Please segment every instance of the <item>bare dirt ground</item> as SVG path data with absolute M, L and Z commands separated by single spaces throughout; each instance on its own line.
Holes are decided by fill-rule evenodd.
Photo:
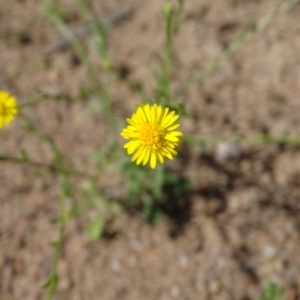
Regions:
M 288 300 L 300 299 L 300 223 L 299 219 L 300 199 L 300 146 L 270 144 L 260 145 L 244 145 L 235 161 L 219 160 L 215 146 L 205 153 L 194 147 L 182 146 L 182 153 L 172 167 L 191 181 L 191 190 L 179 199 L 173 198 L 167 205 L 165 218 L 154 227 L 139 218 L 125 213 L 113 220 L 114 236 L 93 242 L 77 220 L 69 221 L 59 271 L 59 283 L 54 299 L 153 300 L 162 299 L 243 300 L 256 298 L 267 282 L 272 281 L 287 289 Z M 183 131 L 194 135 L 227 137 L 239 135 L 249 136 L 265 133 L 276 135 L 300 135 L 300 7 L 296 6 L 258 34 L 216 72 L 202 83 L 193 86 L 186 96 L 187 110 L 195 114 L 197 118 L 183 120 Z M 52 243 L 56 240 L 58 232 L 59 187 L 56 177 L 51 175 L 40 176 L 33 167 L 1 162 L 0 173 L 0 299 L 45 299 L 45 290 L 41 287 L 49 274 L 53 257 Z M 43 92 L 76 95 L 87 82 L 86 68 L 75 60 L 72 50 L 57 52 L 46 60 L 45 51 L 60 35 L 50 21 L 42 14 L 41 7 L 34 0 L 0 1 L 0 88 L 10 90 L 23 104 Z M 176 87 L 189 75 L 204 68 L 237 37 L 255 22 L 282 3 L 278 0 L 253 1 L 239 0 L 187 0 L 183 25 L 175 46 L 176 60 Z M 132 16 L 112 28 L 109 45 L 114 66 L 127 69 L 130 77 L 146 83 L 147 90 L 151 92 L 154 86 L 152 71 L 155 64 L 153 54 L 161 51 L 164 44 L 162 0 L 115 0 L 96 3 L 98 16 L 104 16 L 121 8 L 130 7 L 134 10 Z M 26 112 L 33 122 L 52 135 L 61 149 L 66 152 L 79 168 L 90 170 L 92 166 L 87 158 L 93 150 L 105 145 L 107 138 L 105 121 L 100 111 L 89 110 L 81 103 L 46 101 Z M 34 137 L 22 129 L 21 120 L 17 120 L 0 133 L 0 154 L 17 156 L 22 147 L 37 161 L 51 161 L 51 152 Z M 124 117 L 129 115 L 140 99 L 121 83 L 116 82 L 113 94 L 113 105 L 115 113 Z M 71 0 L 61 2 L 70 9 L 69 27 L 77 27 L 82 21 Z M 84 41 L 93 62 L 97 64 L 97 57 L 88 38 Z M 108 183 L 112 189 L 119 190 L 120 176 L 115 176 L 116 180 Z M 111 169 L 110 179 L 118 170 Z

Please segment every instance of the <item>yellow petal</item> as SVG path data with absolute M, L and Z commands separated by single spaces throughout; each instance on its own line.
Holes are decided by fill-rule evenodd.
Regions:
M 150 151 L 147 147 L 146 150 L 143 161 L 143 165 L 146 165 L 149 159 L 150 153 Z
M 131 126 L 136 127 L 138 126 L 138 122 L 131 119 L 127 118 L 127 121 Z
M 121 136 L 125 138 L 126 139 L 134 138 L 138 138 L 138 133 L 136 133 L 129 131 L 130 132 L 126 131 L 123 131 L 121 134 Z
M 143 148 L 141 148 L 143 147 L 139 148 L 133 156 L 131 160 L 132 162 L 136 160 L 140 155 L 142 151 Z
M 136 113 L 135 115 L 134 113 L 131 119 L 138 124 L 142 124 L 144 122 L 139 114 Z
M 164 149 L 163 153 L 164 155 L 165 156 L 170 159 L 172 160 L 173 158 L 172 154 L 170 153 L 169 149 Z
M 140 145 L 141 144 L 137 141 L 131 141 L 123 146 L 125 147 L 123 148 L 127 148 L 127 153 L 130 154 L 131 154 L 137 150 L 137 149 Z
M 178 131 L 172 131 L 171 134 L 175 136 L 181 136 L 184 134 L 182 132 Z
M 173 159 L 173 156 L 177 155 L 177 153 L 174 149 L 170 148 L 167 149 L 172 157 L 171 159 Z
M 166 127 L 165 128 L 170 131 L 172 131 L 180 126 L 180 123 L 174 123 L 176 124 L 172 124 Z
M 143 124 L 147 122 L 146 114 L 145 113 L 143 108 L 141 107 L 139 107 L 137 111 L 137 115 L 138 115 L 141 121 L 141 124 Z
M 151 123 L 151 114 L 149 105 L 148 104 L 144 106 L 143 109 L 145 113 L 146 119 L 147 117 L 147 122 Z
M 151 108 L 151 123 L 153 124 L 157 124 L 157 109 L 156 105 L 153 105 Z
M 172 115 L 170 114 L 171 115 L 167 116 L 171 118 L 166 119 L 168 118 L 165 119 L 163 124 L 161 125 L 165 128 L 166 128 L 171 125 L 176 121 L 178 120 L 179 116 L 180 115 L 177 115 L 170 117 Z
M 157 124 L 159 124 L 159 122 L 162 112 L 162 108 L 159 104 L 159 106 L 157 106 Z
M 138 158 L 136 163 L 137 163 L 138 166 L 142 161 L 145 155 L 145 150 L 147 150 L 143 147 L 141 152 Z
M 164 163 L 164 159 L 161 153 L 159 151 L 157 154 L 158 161 L 162 164 Z
M 154 169 L 156 168 L 156 154 L 152 152 L 151 154 L 150 163 L 151 168 Z
M 161 125 L 162 127 L 166 127 L 166 125 L 173 117 L 175 113 L 176 112 L 172 111 L 167 115 L 166 115 L 162 121 Z
M 180 140 L 178 138 L 171 133 L 169 134 L 168 134 L 163 138 L 166 140 L 173 142 L 177 142 Z
M 169 109 L 170 108 L 166 107 L 161 114 L 159 120 L 158 119 L 158 124 L 160 124 L 161 125 L 168 113 Z

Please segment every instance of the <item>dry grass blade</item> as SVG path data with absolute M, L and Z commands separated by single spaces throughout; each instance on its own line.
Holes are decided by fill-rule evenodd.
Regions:
M 133 10 L 130 8 L 125 8 L 114 12 L 111 14 L 105 17 L 100 18 L 98 22 L 99 26 L 104 26 L 110 24 L 115 24 L 127 18 L 132 14 Z M 60 51 L 69 48 L 71 45 L 68 39 L 64 38 L 62 38 L 49 45 L 45 51 L 45 55 L 47 56 L 57 51 Z M 77 28 L 73 31 L 72 30 L 73 38 L 77 38 L 77 39 L 85 37 L 90 33 L 90 29 L 89 27 L 84 25 Z

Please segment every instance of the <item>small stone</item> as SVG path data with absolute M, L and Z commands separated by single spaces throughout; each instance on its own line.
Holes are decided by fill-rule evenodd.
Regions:
M 178 298 L 180 295 L 180 291 L 179 287 L 175 285 L 176 286 L 172 286 L 171 289 L 171 296 L 174 298 Z
M 209 283 L 209 286 L 208 286 L 211 293 L 217 293 L 219 290 L 219 284 L 215 281 L 213 281 Z
M 265 248 L 264 246 L 263 253 L 265 257 L 271 259 L 269 258 L 273 258 L 275 257 L 277 253 L 277 249 L 274 247 L 270 245 L 267 245 Z
M 119 261 L 117 260 L 116 260 L 112 262 L 111 267 L 113 272 L 118 273 L 119 273 L 121 269 L 121 265 Z
M 71 286 L 71 282 L 69 278 L 67 277 L 63 277 L 59 279 L 58 284 L 58 289 L 64 291 L 69 290 Z
M 225 161 L 238 159 L 241 153 L 240 146 L 233 142 L 224 142 L 219 144 L 218 144 L 216 148 L 216 154 L 215 152 L 216 158 L 217 160 L 221 162 L 225 162 Z
M 134 239 L 133 241 L 132 239 L 131 245 L 131 249 L 134 251 L 138 251 L 140 250 L 142 246 L 140 241 L 136 239 Z
M 185 255 L 180 255 L 179 259 L 179 263 L 182 268 L 186 268 L 188 266 L 189 260 L 187 256 Z

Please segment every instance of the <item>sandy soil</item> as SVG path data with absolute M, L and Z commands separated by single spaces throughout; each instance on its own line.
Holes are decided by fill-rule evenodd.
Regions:
M 91 241 L 83 224 L 74 218 L 68 223 L 64 247 L 59 266 L 59 283 L 54 299 L 153 300 L 162 299 L 245 300 L 257 297 L 267 282 L 272 281 L 286 288 L 288 300 L 300 299 L 300 238 L 299 203 L 300 157 L 299 146 L 269 143 L 262 145 L 244 144 L 232 160 L 223 159 L 224 146 L 211 146 L 205 153 L 196 147 L 182 145 L 182 152 L 174 164 L 168 164 L 171 170 L 176 170 L 191 182 L 190 192 L 168 202 L 165 208 L 166 215 L 156 226 L 151 226 L 137 216 L 125 213 L 112 220 L 114 236 L 98 241 Z M 239 135 L 247 136 L 269 133 L 275 135 L 300 135 L 300 24 L 299 19 L 300 7 L 296 6 L 259 33 L 213 75 L 190 89 L 184 98 L 188 112 L 195 113 L 195 118 L 182 120 L 184 133 L 205 136 L 229 137 Z M 57 239 L 60 189 L 56 175 L 38 173 L 36 168 L 1 162 L 0 184 L 0 299 L 45 299 L 45 291 L 42 286 L 50 272 L 53 255 L 52 243 Z M 58 51 L 46 58 L 45 52 L 60 36 L 52 23 L 43 15 L 41 7 L 32 0 L 12 1 L 2 0 L 0 4 L 0 88 L 11 91 L 23 104 L 42 93 L 77 95 L 88 83 L 87 71 L 70 50 Z M 182 29 L 175 44 L 176 71 L 174 89 L 175 94 L 185 78 L 205 67 L 237 37 L 259 19 L 283 2 L 278 0 L 253 1 L 239 0 L 187 0 Z M 155 85 L 151 72 L 156 65 L 154 55 L 163 49 L 164 42 L 162 10 L 163 0 L 114 0 L 97 2 L 97 15 L 104 16 L 121 8 L 133 8 L 133 15 L 112 28 L 109 40 L 109 49 L 115 67 L 127 70 L 129 77 L 145 83 L 147 92 L 152 93 Z M 34 124 L 51 135 L 61 149 L 75 162 L 77 167 L 92 171 L 93 167 L 89 157 L 94 150 L 104 146 L 108 138 L 106 116 L 99 110 L 88 109 L 84 102 L 54 101 L 50 99 L 25 112 Z M 22 148 L 36 161 L 51 162 L 52 152 L 34 136 L 26 131 L 21 120 L 17 120 L 0 133 L 0 154 L 18 156 Z M 123 84 L 115 80 L 113 84 L 113 108 L 115 114 L 126 118 L 141 99 Z M 60 1 L 70 10 L 68 24 L 73 28 L 83 23 L 71 0 Z M 112 167 L 105 176 L 116 179 L 105 184 L 121 194 L 122 179 L 116 167 Z M 83 41 L 93 63 L 99 63 L 90 36 Z

